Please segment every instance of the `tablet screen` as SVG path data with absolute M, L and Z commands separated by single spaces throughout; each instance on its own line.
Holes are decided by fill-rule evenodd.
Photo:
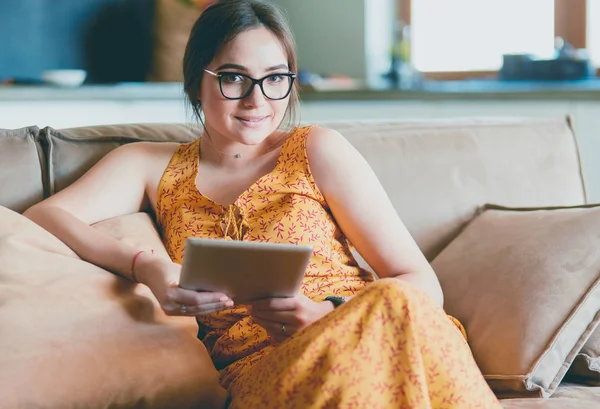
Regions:
M 182 288 L 200 291 L 216 291 L 225 293 L 237 304 L 263 298 L 292 297 L 299 292 L 306 268 L 311 257 L 313 248 L 307 245 L 302 245 L 196 238 L 188 238 L 185 244 L 180 283 Z

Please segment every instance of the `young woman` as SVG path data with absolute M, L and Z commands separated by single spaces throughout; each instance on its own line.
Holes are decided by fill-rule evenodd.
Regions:
M 364 159 L 339 133 L 322 127 L 295 127 L 293 118 L 298 104 L 295 48 L 290 30 L 280 12 L 270 4 L 252 0 L 221 1 L 206 10 L 192 29 L 184 59 L 184 89 L 204 128 L 201 136 L 191 144 L 134 143 L 115 149 L 73 185 L 27 211 L 26 215 L 60 238 L 84 259 L 148 286 L 168 314 L 195 316 L 200 326 L 199 334 L 221 374 L 222 385 L 229 390 L 231 408 L 501 408 L 478 369 L 466 343 L 460 323 L 444 314 L 442 292 L 435 274 L 396 213 L 380 183 Z M 295 298 L 261 300 L 248 305 L 235 305 L 225 294 L 192 292 L 177 287 L 185 238 L 192 236 L 241 240 L 311 244 L 315 248 L 300 293 Z M 112 240 L 89 226 L 94 222 L 142 210 L 154 210 L 171 262 Z M 350 242 L 374 269 L 380 280 L 358 267 L 350 251 Z

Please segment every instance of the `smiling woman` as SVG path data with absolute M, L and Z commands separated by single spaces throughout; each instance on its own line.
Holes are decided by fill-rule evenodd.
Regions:
M 240 111 L 246 111 L 236 119 L 244 116 L 253 121 L 272 118 L 275 125 L 273 130 L 281 124 L 288 130 L 295 126 L 295 114 L 298 108 L 298 90 L 294 79 L 297 66 L 294 41 L 288 26 L 265 12 L 260 16 L 264 23 L 257 19 L 250 24 L 231 25 L 234 16 L 218 21 L 211 21 L 212 13 L 208 12 L 201 17 L 192 29 L 184 58 L 184 90 L 198 118 L 202 118 L 202 113 L 209 117 L 213 106 L 220 106 L 209 103 L 215 99 L 225 98 L 230 100 L 241 99 L 237 95 L 226 92 L 234 90 L 233 79 L 242 80 L 240 84 L 248 94 L 243 99 L 246 103 Z M 280 98 L 270 98 L 260 107 L 251 107 L 247 103 L 253 101 L 252 94 L 255 83 L 248 79 L 261 78 L 275 73 L 287 76 L 288 92 Z M 205 73 L 217 77 L 220 94 L 214 95 L 216 81 L 208 82 Z M 272 110 L 271 115 L 262 115 L 262 111 Z M 207 130 L 209 134 L 214 133 L 216 129 L 211 132 L 209 124 Z M 224 74 L 226 91 L 223 93 Z M 287 123 L 282 124 L 283 117 L 287 119 Z M 218 50 L 225 45 L 227 50 Z M 264 94 L 263 82 L 260 87 Z M 246 78 L 245 87 L 242 78 Z M 286 100 L 289 94 L 290 100 Z
M 195 317 L 199 326 L 198 334 L 220 374 L 220 382 L 229 392 L 229 408 L 399 407 L 464 409 L 500 407 L 473 359 L 461 323 L 444 313 L 441 288 L 436 275 L 404 225 L 368 163 L 341 134 L 329 129 L 295 124 L 294 113 L 297 108 L 296 54 L 290 30 L 279 9 L 259 0 L 223 0 L 206 9 L 192 29 L 184 57 L 184 89 L 204 127 L 197 140 L 183 145 L 134 143 L 113 150 L 78 181 L 25 213 L 65 242 L 85 260 L 147 285 L 167 314 Z M 236 306 L 226 293 L 189 291 L 178 286 L 185 241 L 191 237 L 307 245 L 313 248 L 299 293 L 292 297 L 255 300 Z M 88 226 L 93 223 L 143 209 L 154 211 L 170 261 L 116 241 Z M 360 267 L 352 254 L 350 242 L 381 279 Z
M 206 133 L 213 147 L 227 154 L 241 154 L 247 158 L 269 153 L 270 149 L 263 149 L 280 140 L 287 130 L 276 131 L 282 122 L 290 104 L 286 96 L 297 92 L 294 88 L 294 74 L 289 67 L 296 64 L 288 62 L 287 52 L 281 44 L 278 35 L 264 27 L 254 27 L 241 31 L 213 56 L 200 55 L 211 49 L 202 47 L 194 52 L 201 54 L 195 58 L 190 57 L 193 41 L 197 36 L 206 42 L 206 33 L 196 29 L 202 25 L 196 25 L 193 30 L 184 60 L 184 74 L 192 60 L 206 60 L 211 61 L 198 72 L 211 74 L 202 76 L 197 87 L 188 86 L 188 76 L 184 75 L 186 92 L 190 101 L 198 112 L 201 108 L 206 120 L 204 124 Z

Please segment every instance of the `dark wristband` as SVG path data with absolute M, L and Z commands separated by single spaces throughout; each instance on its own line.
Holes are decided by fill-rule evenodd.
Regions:
M 337 296 L 329 296 L 325 298 L 325 301 L 329 301 L 333 303 L 334 307 L 336 308 L 343 304 L 347 301 L 347 297 Z

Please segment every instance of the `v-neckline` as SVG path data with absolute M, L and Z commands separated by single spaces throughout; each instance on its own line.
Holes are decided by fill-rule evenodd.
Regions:
M 197 141 L 197 149 L 195 149 L 195 153 L 193 173 L 191 179 L 194 191 L 198 195 L 220 209 L 221 211 L 225 211 L 230 206 L 234 205 L 239 207 L 238 203 L 241 198 L 248 194 L 251 190 L 265 179 L 274 173 L 281 165 L 284 151 L 291 139 L 296 135 L 298 129 L 296 126 L 290 133 L 282 145 L 278 154 L 276 163 L 272 170 L 261 176 L 240 194 L 235 199 L 231 204 L 224 205 L 212 199 L 200 191 L 197 184 L 201 153 L 201 136 Z

